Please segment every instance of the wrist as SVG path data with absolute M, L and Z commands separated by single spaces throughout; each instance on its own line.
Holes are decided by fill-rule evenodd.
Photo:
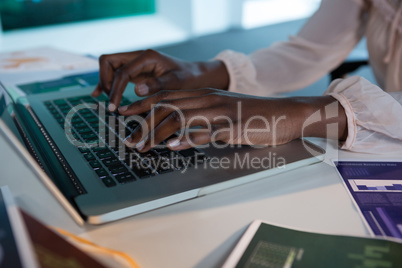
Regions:
M 339 102 L 331 96 L 321 96 L 319 97 L 310 97 L 292 98 L 295 104 L 300 112 L 295 117 L 298 131 L 296 131 L 296 137 L 318 137 L 345 140 L 347 137 L 347 121 L 345 111 Z
M 215 88 L 220 89 L 227 90 L 229 86 L 229 74 L 225 65 L 222 61 L 216 60 L 205 62 L 199 62 L 197 63 L 199 71 L 199 74 L 196 79 L 197 80 L 198 88 Z

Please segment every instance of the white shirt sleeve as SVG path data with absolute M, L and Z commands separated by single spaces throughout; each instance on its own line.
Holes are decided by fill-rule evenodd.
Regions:
M 361 77 L 354 76 L 346 79 L 339 79 L 332 82 L 325 94 L 326 95 L 331 95 L 339 101 L 345 110 L 347 118 L 348 130 L 348 137 L 341 148 L 357 152 L 374 153 L 383 153 L 402 152 L 402 92 L 395 92 L 389 93 L 385 92 L 380 88 Z
M 241 93 L 264 96 L 300 89 L 319 79 L 342 62 L 359 41 L 363 35 L 365 25 L 362 21 L 362 5 L 353 0 L 323 0 L 319 10 L 313 15 L 296 36 L 291 36 L 289 41 L 275 44 L 271 47 L 259 50 L 248 56 L 241 53 L 228 50 L 221 53 L 215 58 L 224 62 L 229 73 L 230 79 L 229 90 Z

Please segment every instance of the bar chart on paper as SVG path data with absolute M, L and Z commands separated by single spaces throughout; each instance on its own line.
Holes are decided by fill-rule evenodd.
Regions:
M 385 237 L 392 237 L 402 239 L 402 161 L 339 161 L 334 162 L 341 178 L 359 210 L 363 218 L 373 235 Z
M 402 192 L 402 180 L 376 180 L 354 179 L 349 179 L 348 181 L 354 192 L 365 192 L 369 191 L 386 192 Z

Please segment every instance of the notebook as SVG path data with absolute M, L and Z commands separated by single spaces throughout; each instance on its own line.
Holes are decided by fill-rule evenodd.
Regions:
M 281 146 L 256 148 L 248 146 L 233 146 L 223 145 L 218 147 L 195 148 L 177 152 L 172 152 L 163 144 L 146 153 L 140 153 L 124 146 L 123 141 L 139 123 L 106 111 L 109 99 L 104 94 L 97 98 L 90 97 L 93 87 L 61 92 L 50 92 L 22 97 L 12 103 L 3 87 L 0 93 L 1 134 L 13 144 L 21 156 L 29 162 L 34 172 L 78 223 L 100 224 L 116 220 L 215 192 L 304 166 L 322 161 L 324 157 L 324 150 L 315 145 L 300 139 Z M 134 94 L 124 96 L 121 106 L 139 99 Z

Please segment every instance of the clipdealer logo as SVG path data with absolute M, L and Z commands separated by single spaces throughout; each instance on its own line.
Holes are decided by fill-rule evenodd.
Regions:
M 78 147 L 105 147 L 107 143 L 110 147 L 116 147 L 120 148 L 118 153 L 120 159 L 127 159 L 127 155 L 133 150 L 127 148 L 124 143 L 126 136 L 126 127 L 130 122 L 134 121 L 143 129 L 152 129 L 143 117 L 136 115 L 126 117 L 113 115 L 107 116 L 106 109 L 104 103 L 95 104 L 93 103 L 86 103 L 74 106 L 65 117 L 64 128 L 66 136 L 71 143 Z M 229 147 L 235 148 L 240 143 L 256 148 L 260 148 L 268 145 L 256 145 L 250 140 L 251 135 L 270 135 L 272 144 L 271 146 L 276 146 L 277 141 L 281 136 L 277 128 L 280 123 L 288 119 L 285 115 L 269 118 L 270 120 L 260 115 L 254 115 L 247 119 L 243 124 L 241 116 L 242 104 L 239 100 L 237 108 L 237 117 L 233 119 L 227 116 L 217 114 L 217 118 L 226 120 L 229 127 L 218 131 L 226 131 L 230 138 L 231 143 L 223 143 L 213 139 L 210 143 L 201 145 L 197 144 L 193 144 L 190 137 L 192 133 L 207 131 L 214 129 L 213 125 L 215 121 L 199 115 L 197 119 L 201 119 L 206 123 L 201 129 L 195 128 L 190 126 L 194 118 L 186 121 L 183 114 L 180 109 L 169 104 L 167 108 L 175 110 L 180 117 L 181 123 L 181 128 L 177 135 L 179 139 L 186 139 L 192 147 L 207 148 L 211 146 L 218 149 Z M 198 159 L 186 159 L 175 154 L 170 157 L 161 157 L 147 160 L 152 166 L 161 167 L 169 163 L 173 166 L 185 167 L 185 171 L 190 166 L 218 169 L 235 168 L 235 169 L 250 168 L 263 168 L 282 167 L 286 165 L 286 160 L 281 156 L 271 153 L 269 155 L 261 157 L 255 157 L 249 154 L 241 154 L 234 152 L 234 156 L 228 157 L 211 157 L 206 161 Z M 79 112 L 84 109 L 90 109 L 96 112 L 99 118 L 97 133 L 100 138 L 91 142 L 86 142 L 76 137 L 73 133 L 73 121 L 74 117 L 79 116 Z M 338 106 L 337 102 L 333 102 L 325 107 L 324 111 L 318 110 L 305 120 L 302 129 L 302 133 L 308 127 L 324 119 L 334 118 L 338 116 Z M 317 150 L 302 138 L 304 148 L 314 157 L 322 153 Z M 327 124 L 327 132 L 333 135 L 338 132 L 338 124 Z M 157 145 L 153 140 L 153 134 L 148 137 L 143 137 L 151 140 L 151 144 L 157 148 L 166 147 L 166 145 Z M 251 128 L 253 121 L 259 121 L 263 127 L 259 129 Z M 133 162 L 138 166 L 143 165 L 130 155 L 130 163 Z M 332 146 L 327 138 L 326 147 Z M 220 133 L 211 133 L 212 137 Z M 240 129 L 239 125 L 244 125 L 243 129 Z M 155 121 L 151 119 L 151 124 Z
M 157 170 L 166 170 L 173 167 L 180 168 L 182 173 L 185 173 L 190 167 L 194 167 L 196 169 L 240 169 L 261 169 L 282 168 L 286 168 L 286 158 L 279 156 L 275 153 L 269 152 L 267 156 L 261 157 L 252 156 L 252 154 L 248 153 L 241 154 L 236 152 L 230 157 L 211 157 L 205 158 L 205 154 L 201 153 L 195 153 L 194 157 L 188 157 L 186 158 L 172 152 L 169 157 L 152 157 L 145 160 L 138 157 L 137 153 L 130 153 L 130 168 L 143 169 L 148 169 L 150 165 Z

